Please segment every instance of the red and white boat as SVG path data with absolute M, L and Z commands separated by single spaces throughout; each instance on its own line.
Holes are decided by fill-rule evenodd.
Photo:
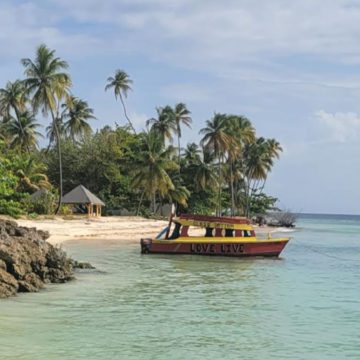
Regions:
M 291 238 L 273 238 L 269 235 L 264 239 L 257 238 L 253 227 L 248 219 L 239 217 L 222 217 L 184 214 L 174 218 L 171 217 L 169 226 L 162 231 L 155 239 L 146 238 L 141 240 L 141 253 L 181 254 L 212 255 L 243 257 L 257 256 L 268 257 L 278 257 L 290 239 Z

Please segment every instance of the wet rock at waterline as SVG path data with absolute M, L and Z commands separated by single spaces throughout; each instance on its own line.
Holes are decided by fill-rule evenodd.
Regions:
M 73 270 L 82 264 L 67 257 L 66 253 L 61 249 L 53 246 L 45 240 L 49 237 L 49 233 L 44 231 L 18 226 L 16 222 L 7 220 L 0 220 L 0 298 L 12 296 L 19 292 L 35 292 L 40 290 L 47 283 L 63 283 L 73 279 L 74 275 Z

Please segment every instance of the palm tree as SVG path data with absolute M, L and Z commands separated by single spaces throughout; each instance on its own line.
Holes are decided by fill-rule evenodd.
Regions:
M 268 152 L 270 157 L 274 159 L 274 158 L 279 159 L 280 155 L 280 152 L 284 151 L 280 144 L 276 139 L 267 139 Z
M 228 115 L 226 123 L 226 130 L 228 134 L 233 140 L 230 145 L 228 151 L 228 161 L 229 177 L 231 201 L 231 215 L 234 216 L 235 214 L 235 195 L 234 184 L 235 180 L 241 178 L 240 169 L 236 169 L 235 164 L 236 164 L 236 160 L 242 156 L 243 149 L 245 145 L 250 143 L 255 140 L 255 130 L 252 125 L 250 121 L 246 117 L 234 115 Z
M 201 151 L 196 143 L 189 143 L 191 144 L 187 144 L 187 146 L 184 150 L 183 157 L 184 159 L 189 165 L 200 162 L 201 160 L 200 156 L 201 152 Z
M 59 116 L 60 103 L 63 99 L 68 97 L 69 88 L 71 87 L 71 79 L 68 73 L 64 72 L 68 67 L 68 63 L 55 56 L 55 50 L 51 50 L 45 45 L 40 45 L 37 49 L 34 61 L 28 58 L 21 59 L 21 62 L 25 68 L 25 74 L 26 78 L 24 82 L 29 93 L 32 94 L 32 103 L 34 111 L 38 111 L 41 107 L 44 117 L 50 112 L 57 145 L 59 161 L 59 174 L 60 182 L 59 201 L 55 213 L 58 213 L 61 205 L 63 188 L 62 171 L 61 144 L 61 140 L 59 131 L 56 120 Z
M 174 203 L 181 206 L 185 208 L 188 206 L 188 199 L 190 196 L 190 191 L 183 185 L 179 184 L 175 184 L 173 189 L 170 188 L 166 196 L 166 198 L 170 201 L 170 205 Z M 176 208 L 175 213 L 177 213 L 177 209 Z
M 215 113 L 215 114 L 211 120 L 207 120 L 206 127 L 200 130 L 200 134 L 204 135 L 200 143 L 208 150 L 213 151 L 215 155 L 218 159 L 218 183 L 219 187 L 218 200 L 218 214 L 220 217 L 222 212 L 221 205 L 222 176 L 221 168 L 223 160 L 227 151 L 230 147 L 233 141 L 232 137 L 227 133 L 227 126 L 226 122 L 227 118 L 224 114 Z
M 149 131 L 145 136 L 143 147 L 136 162 L 134 164 L 134 174 L 132 183 L 133 183 L 134 188 L 142 189 L 144 193 L 152 202 L 153 211 L 156 212 L 156 195 L 159 194 L 161 198 L 163 198 L 168 195 L 170 190 L 174 190 L 175 188 L 168 172 L 172 170 L 178 170 L 178 165 L 170 159 L 174 151 L 174 147 L 165 147 L 159 134 L 153 131 Z
M 179 103 L 175 105 L 174 112 L 174 118 L 176 126 L 176 131 L 178 139 L 178 162 L 180 166 L 180 162 L 181 152 L 180 139 L 182 134 L 181 131 L 181 124 L 183 124 L 190 128 L 191 128 L 192 119 L 190 115 L 191 113 L 187 108 L 185 104 L 183 103 Z
M 0 89 L 0 113 L 3 117 L 8 118 L 11 114 L 12 109 L 15 113 L 16 117 L 18 118 L 19 113 L 25 110 L 26 103 L 28 99 L 27 96 L 25 87 L 23 82 L 19 80 L 15 80 L 17 81 L 7 83 L 5 88 Z
M 171 142 L 173 141 L 173 135 L 176 131 L 175 115 L 173 110 L 170 106 L 166 106 L 163 108 L 160 107 L 156 109 L 158 117 L 147 120 L 146 124 L 147 128 L 151 124 L 151 131 L 158 133 L 163 143 L 167 140 Z
M 105 87 L 105 91 L 113 88 L 116 100 L 119 97 L 123 107 L 124 114 L 130 126 L 136 135 L 135 129 L 132 123 L 127 114 L 127 113 L 124 101 L 124 97 L 126 98 L 129 90 L 132 90 L 130 85 L 134 82 L 129 78 L 129 75 L 125 71 L 121 70 L 116 70 L 114 77 L 108 77 L 107 82 L 109 83 Z
M 25 111 L 26 103 L 28 100 L 26 89 L 23 82 L 19 80 L 15 80 L 17 81 L 7 83 L 5 88 L 0 89 L 0 115 L 4 118 L 5 122 L 11 118 L 14 119 L 11 112 L 13 110 L 15 115 L 18 126 L 22 133 L 23 133 L 22 125 L 19 119 L 21 112 Z M 31 150 L 27 147 L 28 152 Z
M 51 184 L 46 174 L 45 175 L 46 169 L 44 164 L 38 162 L 34 159 L 30 157 L 16 156 L 13 160 L 12 167 L 13 165 L 14 172 L 19 179 L 19 182 L 17 187 L 17 191 L 22 192 L 33 192 L 40 189 L 51 189 Z
M 194 171 L 193 170 L 194 177 L 195 189 L 198 191 L 203 191 L 207 189 L 215 189 L 219 184 L 218 180 L 215 174 L 213 162 L 214 160 L 214 153 L 208 150 L 207 148 L 203 147 L 203 155 L 201 160 L 201 158 L 193 165 Z
M 89 120 L 97 118 L 93 114 L 93 109 L 89 107 L 87 102 L 78 98 L 71 96 L 68 102 L 62 105 L 64 109 L 62 115 L 62 119 L 66 121 L 64 121 L 64 131 L 70 136 L 74 143 L 79 139 L 84 139 L 84 137 L 89 135 L 92 133 L 92 129 L 88 122 Z
M 255 193 L 259 188 L 261 189 L 264 187 L 267 177 L 273 166 L 275 158 L 279 158 L 280 153 L 282 149 L 279 143 L 274 139 L 267 139 L 260 137 L 254 142 L 246 146 L 244 150 L 244 161 L 245 185 L 246 207 L 246 214 L 249 215 L 249 209 L 252 193 Z M 260 186 L 261 181 L 262 185 Z
M 36 129 L 40 127 L 40 124 L 37 123 L 34 114 L 27 110 L 19 114 L 19 118 L 17 121 L 15 118 L 11 117 L 9 121 L 6 123 L 7 133 L 10 138 L 10 145 L 14 147 L 19 146 L 21 150 L 27 149 L 29 153 L 31 148 L 36 148 L 38 144 L 37 138 L 42 136 Z

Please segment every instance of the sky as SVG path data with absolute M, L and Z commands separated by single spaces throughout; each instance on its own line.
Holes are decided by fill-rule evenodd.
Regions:
M 33 58 L 38 45 L 44 43 L 70 64 L 74 95 L 86 100 L 94 110 L 97 120 L 92 123 L 95 129 L 105 125 L 126 124 L 119 104 L 111 92 L 104 93 L 106 79 L 118 69 L 124 69 L 133 81 L 133 90 L 127 97 L 128 111 L 138 130 L 143 129 L 146 119 L 156 116 L 155 107 L 184 102 L 192 112 L 193 128 L 183 132 L 183 142 L 199 141 L 198 132 L 215 112 L 238 114 L 248 117 L 255 126 L 258 136 L 276 138 L 284 148 L 281 158 L 275 165 L 266 185 L 266 192 L 278 198 L 280 208 L 301 212 L 356 214 L 360 213 L 360 62 L 360 1 L 351 0 L 84 0 L 0 0 L 0 88 L 8 81 L 23 77 L 23 69 L 19 59 L 26 57 Z

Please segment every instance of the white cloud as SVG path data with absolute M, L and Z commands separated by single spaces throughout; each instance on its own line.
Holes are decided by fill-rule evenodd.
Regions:
M 86 56 L 90 52 L 95 51 L 102 42 L 94 36 L 77 32 L 71 32 L 63 30 L 59 24 L 64 18 L 64 14 L 58 13 L 52 9 L 45 7 L 42 2 L 38 5 L 34 2 L 19 3 L 8 1 L 2 1 L 0 4 L 0 55 L 3 61 L 13 61 L 15 58 L 18 64 L 21 57 L 31 56 L 34 52 L 34 48 L 40 44 L 45 43 L 51 47 L 55 48 L 61 52 L 62 56 L 71 56 L 73 59 L 77 55 Z
M 57 49 L 62 56 L 70 57 L 85 56 L 134 54 L 174 66 L 210 73 L 215 76 L 238 80 L 263 81 L 280 84 L 291 83 L 297 85 L 307 83 L 328 86 L 339 86 L 360 87 L 360 79 L 339 78 L 331 72 L 320 76 L 316 68 L 307 67 L 306 71 L 299 72 L 297 65 L 292 63 L 291 57 L 300 55 L 312 60 L 324 60 L 330 63 L 360 63 L 360 50 L 358 46 L 360 14 L 360 7 L 348 0 L 325 1 L 321 0 L 271 0 L 228 0 L 224 1 L 208 0 L 197 1 L 185 0 L 109 0 L 105 1 L 91 0 L 36 0 L 20 3 L 4 0 L 0 6 L 0 55 L 6 58 L 30 54 L 38 43 L 44 42 Z
M 90 23 L 109 23 L 134 30 L 139 30 L 148 34 L 152 41 L 142 46 L 152 46 L 155 42 L 164 43 L 171 39 L 173 43 L 173 51 L 178 45 L 176 40 L 182 43 L 178 50 L 185 51 L 186 57 L 209 56 L 214 60 L 224 60 L 237 63 L 247 57 L 267 53 L 276 56 L 292 54 L 306 54 L 325 57 L 337 54 L 339 60 L 358 61 L 360 54 L 358 47 L 360 8 L 347 0 L 336 0 L 324 2 L 323 0 L 274 0 L 270 2 L 266 0 L 251 1 L 247 0 L 229 0 L 225 1 L 205 0 L 201 1 L 167 0 L 147 0 L 127 1 L 109 0 L 102 2 L 95 0 L 53 0 L 61 9 L 78 21 Z
M 330 136 L 330 140 L 342 143 L 356 141 L 360 140 L 360 114 L 355 113 L 351 112 L 346 113 L 338 112 L 332 114 L 322 110 L 315 112 L 315 116 L 320 123 L 325 126 L 325 129 Z

